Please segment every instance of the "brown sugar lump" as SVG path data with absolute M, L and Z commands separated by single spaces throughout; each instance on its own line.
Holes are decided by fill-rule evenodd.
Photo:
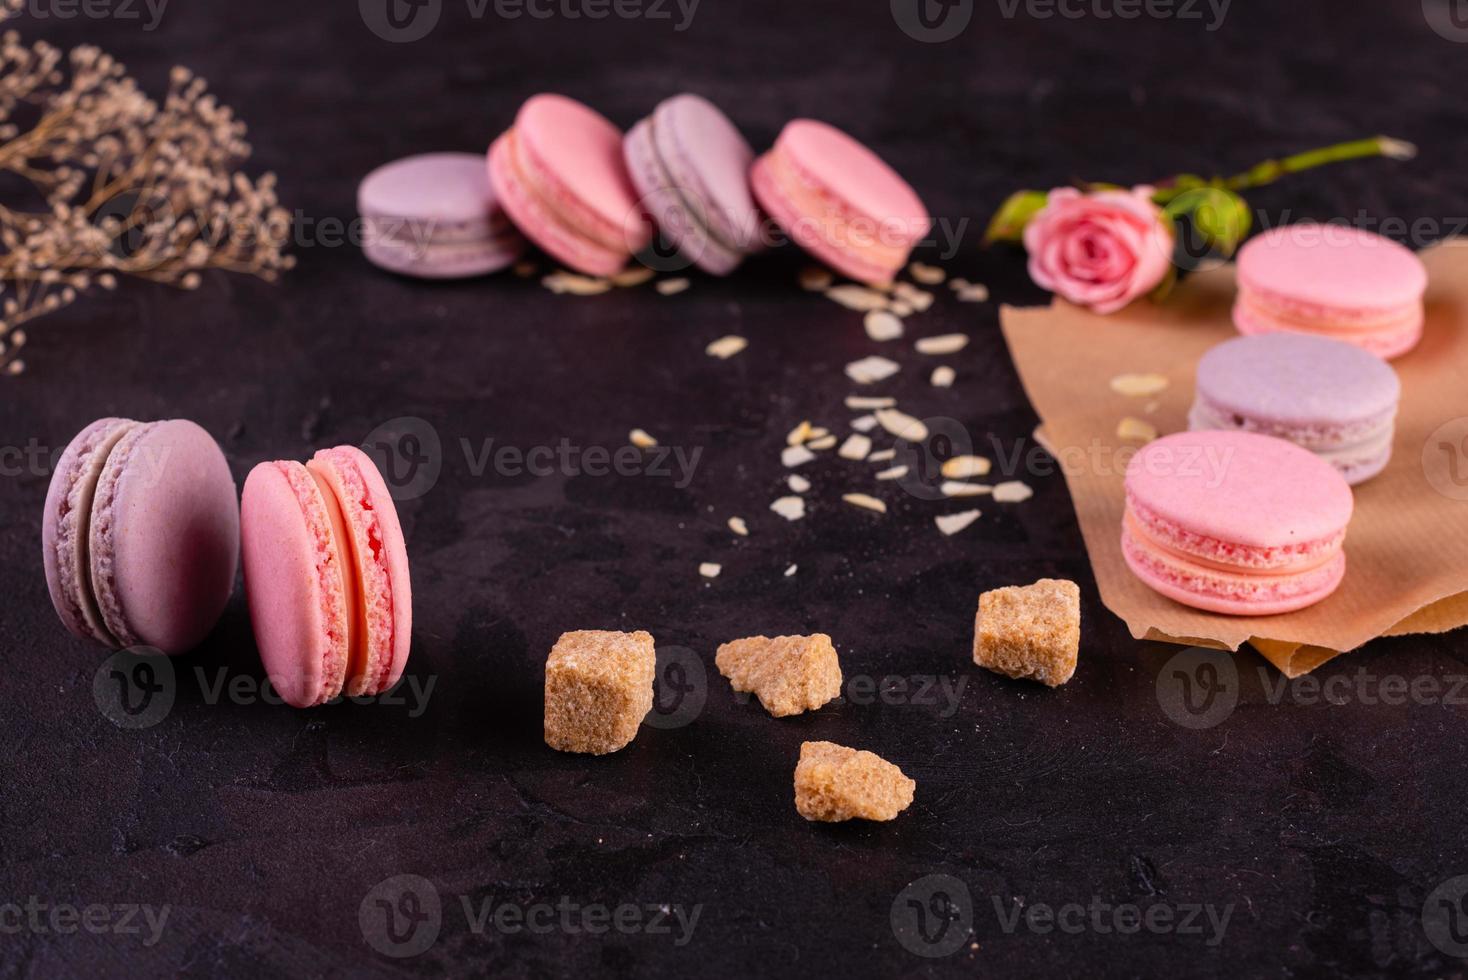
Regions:
M 614 752 L 630 743 L 653 705 L 655 666 L 655 644 L 650 633 L 587 630 L 563 633 L 547 658 L 545 678 L 544 738 L 548 746 L 561 751 L 600 754 Z
M 1080 606 L 1078 585 L 1068 580 L 1042 579 L 1031 585 L 1007 587 L 985 592 L 980 597 L 975 627 L 974 662 L 984 668 L 1016 678 L 1034 679 L 1053 688 L 1068 681 L 1076 669 L 1080 638 Z
M 808 821 L 836 822 L 855 818 L 884 821 L 892 819 L 912 803 L 916 784 L 895 765 L 870 752 L 855 749 L 824 741 L 803 742 L 794 777 L 796 809 Z
M 837 653 L 828 634 L 819 633 L 807 636 L 750 637 L 723 644 L 716 651 L 716 665 L 737 692 L 754 692 L 766 710 L 775 717 L 783 717 L 817 709 L 841 694 L 842 676 Z

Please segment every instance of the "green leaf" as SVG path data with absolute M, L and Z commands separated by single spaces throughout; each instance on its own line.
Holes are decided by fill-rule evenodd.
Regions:
M 983 240 L 986 245 L 996 241 L 1021 241 L 1026 224 L 1046 205 L 1048 196 L 1045 191 L 1021 190 L 1010 195 L 991 218 Z
M 1226 257 L 1231 256 L 1247 235 L 1252 225 L 1252 214 L 1244 199 L 1232 191 L 1217 187 L 1208 186 L 1189 189 L 1168 202 L 1163 211 L 1175 222 L 1185 217 L 1191 225 L 1194 235 L 1202 239 L 1204 243 Z

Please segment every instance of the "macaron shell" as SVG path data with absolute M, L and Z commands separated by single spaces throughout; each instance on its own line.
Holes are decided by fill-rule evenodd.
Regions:
M 364 673 L 348 678 L 346 690 L 350 696 L 378 694 L 389 689 L 401 677 L 411 646 L 412 598 L 406 547 L 393 500 L 373 461 L 357 447 L 344 446 L 318 451 L 307 466 L 325 479 L 336 493 L 352 542 L 352 557 L 360 589 L 366 629 Z
M 517 114 L 514 128 L 522 156 L 534 172 L 524 176 L 524 182 L 534 187 L 542 179 L 564 206 L 554 209 L 563 214 L 583 211 L 627 241 L 629 254 L 638 251 L 649 242 L 649 234 L 642 221 L 636 194 L 625 168 L 622 153 L 623 133 L 605 117 L 580 102 L 555 94 L 541 94 L 526 100 Z
M 474 242 L 448 243 L 431 243 L 416 246 L 384 240 L 364 242 L 363 251 L 368 260 L 378 267 L 394 273 L 426 279 L 451 279 L 475 277 L 499 271 L 511 265 L 524 253 L 524 243 L 517 235 Z
M 553 257 L 576 271 L 593 276 L 610 276 L 621 270 L 630 254 L 606 248 L 583 236 L 567 225 L 536 198 L 517 172 L 513 157 L 512 143 L 516 135 L 512 132 L 501 136 L 492 144 L 488 159 L 488 170 L 501 204 L 516 226 L 533 242 Z
M 1363 229 L 1339 225 L 1308 222 L 1274 228 L 1255 237 L 1245 244 L 1238 254 L 1238 275 L 1241 286 L 1274 295 L 1293 303 L 1346 312 L 1389 311 L 1420 301 L 1427 285 L 1426 269 L 1419 258 L 1409 249 L 1389 239 Z
M 125 433 L 138 424 L 128 419 L 104 418 L 90 424 L 74 437 L 60 458 L 49 485 L 44 506 L 42 528 L 43 566 L 52 603 L 66 628 L 76 636 L 114 647 L 116 640 L 107 631 L 91 590 L 90 553 L 90 517 L 96 488 L 110 452 Z
M 348 664 L 348 638 L 350 627 L 330 519 L 318 487 L 300 462 L 267 462 L 256 465 L 245 482 L 241 511 L 245 586 L 257 647 L 272 684 L 288 705 L 308 707 L 330 700 L 342 691 Z
M 816 120 L 798 119 L 786 124 L 776 143 L 802 173 L 820 183 L 825 192 L 849 209 L 902 236 L 911 248 L 928 233 L 932 222 L 928 211 L 910 185 L 876 154 L 860 142 L 833 126 Z
M 1400 320 L 1381 327 L 1364 327 L 1346 322 L 1334 325 L 1325 320 L 1306 328 L 1298 318 L 1281 318 L 1254 300 L 1242 290 L 1233 308 L 1232 317 L 1236 327 L 1244 336 L 1259 336 L 1277 332 L 1290 332 L 1315 336 L 1324 336 L 1352 344 L 1384 360 L 1391 360 L 1410 352 L 1420 342 L 1424 327 L 1424 317 L 1421 308 L 1410 310 Z
M 1128 466 L 1125 481 L 1128 498 L 1187 533 L 1245 549 L 1296 549 L 1335 538 L 1344 532 L 1353 511 L 1353 493 L 1337 471 L 1318 456 L 1285 440 L 1241 431 L 1178 432 L 1153 441 L 1137 452 Z
M 235 485 L 223 453 L 212 437 L 192 421 L 175 420 L 139 425 L 126 432 L 110 454 L 95 494 L 89 540 L 94 593 L 106 627 L 122 646 L 148 645 L 170 654 L 183 653 L 197 645 L 216 624 L 232 592 L 240 551 L 239 509 Z
M 759 213 L 749 186 L 748 171 L 754 159 L 753 150 L 729 118 L 709 100 L 686 92 L 663 101 L 653 112 L 651 134 L 658 157 L 671 182 L 700 217 L 709 234 L 727 251 L 745 255 L 760 248 Z
M 1214 569 L 1190 567 L 1148 546 L 1146 542 L 1124 529 L 1122 537 L 1123 557 L 1133 574 L 1159 594 L 1191 607 L 1222 614 L 1255 616 L 1285 614 L 1316 604 L 1334 592 L 1344 577 L 1346 566 L 1345 553 L 1339 553 L 1326 565 L 1305 576 L 1265 576 L 1229 575 Z
M 363 217 L 384 223 L 399 222 L 411 225 L 420 235 L 439 240 L 453 240 L 456 236 L 477 237 L 504 226 L 505 219 L 496 202 L 479 154 L 447 152 L 415 155 L 383 165 L 367 175 L 358 188 L 358 210 Z
M 641 195 L 642 205 L 667 240 L 677 248 L 681 256 L 710 274 L 722 276 L 730 273 L 741 263 L 742 255 L 717 241 L 705 223 L 707 205 L 686 198 L 673 178 L 664 168 L 654 141 L 652 123 L 645 119 L 634 126 L 624 142 L 624 154 L 634 184 Z
M 812 226 L 798 206 L 787 194 L 773 175 L 767 155 L 755 161 L 750 172 L 751 187 L 760 205 L 789 236 L 794 243 L 840 274 L 859 282 L 876 283 L 890 281 L 900 269 L 901 265 L 879 265 L 833 245 Z

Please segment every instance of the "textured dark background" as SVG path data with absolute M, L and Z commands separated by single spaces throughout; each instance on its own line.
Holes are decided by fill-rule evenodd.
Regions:
M 1463 634 L 1381 641 L 1327 665 L 1346 703 L 1268 695 L 1279 675 L 1249 652 L 1238 657 L 1237 710 L 1215 727 L 1195 731 L 1171 722 L 1156 691 L 1174 647 L 1134 642 L 1098 602 L 1063 480 L 1031 476 L 1037 495 L 945 540 L 930 523 L 940 507 L 886 488 L 893 511 L 881 519 L 839 504 L 856 466 L 815 463 L 812 515 L 789 526 L 764 509 L 781 490 L 778 445 L 800 418 L 842 425 L 843 363 L 874 351 L 855 315 L 795 287 L 801 257 L 783 249 L 671 299 L 644 289 L 579 300 L 510 276 L 436 286 L 382 275 L 319 224 L 352 219 L 356 181 L 374 165 L 413 151 L 484 148 L 527 95 L 551 88 L 589 101 L 625 127 L 667 94 L 691 88 L 722 104 L 762 149 L 790 116 L 820 116 L 864 138 L 909 178 L 939 218 L 970 223 L 951 272 L 988 283 L 1000 301 L 1040 301 L 1016 252 L 979 250 L 977 224 L 1015 186 L 1240 168 L 1266 156 L 1382 131 L 1417 141 L 1415 163 L 1364 162 L 1294 180 L 1253 198 L 1272 218 L 1431 219 L 1420 239 L 1451 231 L 1468 211 L 1465 45 L 1438 35 L 1419 4 L 1235 3 L 1217 31 L 1196 19 L 1039 18 L 982 0 L 958 40 L 921 44 L 900 31 L 886 3 L 703 0 L 686 32 L 667 20 L 473 18 L 454 0 L 425 40 L 391 44 L 372 34 L 352 2 L 171 2 L 155 31 L 120 17 L 21 17 L 27 36 L 106 46 L 157 92 L 173 62 L 194 67 L 251 125 L 255 168 L 277 170 L 286 204 L 303 217 L 298 268 L 278 286 L 214 275 L 194 294 L 133 284 L 35 325 L 25 374 L 0 385 L 0 442 L 56 448 L 95 416 L 192 417 L 219 438 L 240 481 L 254 463 L 354 441 L 395 416 L 426 419 L 444 444 L 442 476 L 429 492 L 400 506 L 415 577 L 412 678 L 435 685 L 426 710 L 350 704 L 309 711 L 209 697 L 196 675 L 259 678 L 242 591 L 203 648 L 177 662 L 176 702 L 164 720 L 139 732 L 116 728 L 93 701 L 93 678 L 106 655 L 63 634 L 47 601 L 37 546 L 47 467 L 8 469 L 0 482 L 1 694 L 0 903 L 142 903 L 170 909 L 161 940 L 19 928 L 0 938 L 0 973 L 10 976 L 486 973 L 512 976 L 1445 975 L 1464 966 L 1428 942 L 1422 903 L 1439 883 L 1468 870 L 1463 703 L 1373 704 L 1360 672 L 1447 681 L 1464 673 Z M 600 760 L 552 753 L 540 741 L 541 663 L 558 632 L 572 628 L 644 628 L 708 665 L 707 706 L 690 726 L 645 730 L 628 749 Z M 821 631 L 834 635 L 848 675 L 934 676 L 965 685 L 956 714 L 930 704 L 843 704 L 779 722 L 732 697 L 711 666 L 716 643 L 742 634 Z M 1086 630 L 1076 679 L 1055 692 L 977 672 L 968 657 L 978 592 L 1048 574 L 1081 582 Z M 996 306 L 955 304 L 945 295 L 913 332 L 970 331 L 953 390 L 933 393 L 913 356 L 893 393 L 1011 448 L 1035 423 L 998 335 Z M 811 826 L 793 812 L 790 776 L 801 741 L 812 737 L 870 748 L 901 764 L 919 783 L 913 808 L 888 825 Z M 460 444 L 620 446 L 635 425 L 702 457 L 694 478 L 474 475 Z M 472 932 L 460 896 L 472 902 L 701 905 L 691 943 L 657 935 Z M 1015 901 L 1230 909 L 1225 936 L 1004 931 Z M 358 910 L 376 884 L 399 873 L 423 876 L 444 903 L 438 940 L 420 956 L 394 960 L 365 943 Z M 898 941 L 891 916 L 899 891 L 927 874 L 949 874 L 967 889 L 973 936 L 949 957 L 921 958 Z M 704 343 L 727 332 L 749 336 L 751 349 L 728 363 L 703 356 Z M 743 514 L 754 534 L 734 541 L 723 523 Z M 695 570 L 706 559 L 725 565 L 710 585 Z

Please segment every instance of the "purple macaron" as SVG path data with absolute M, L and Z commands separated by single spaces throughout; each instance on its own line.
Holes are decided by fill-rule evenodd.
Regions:
M 358 193 L 358 208 L 363 221 L 363 250 L 369 260 L 388 271 L 423 278 L 462 278 L 490 273 L 507 267 L 523 254 L 526 244 L 500 208 L 491 189 L 483 156 L 469 153 L 429 153 L 405 158 L 375 169 L 362 181 Z
M 1281 332 L 1231 339 L 1209 350 L 1198 363 L 1196 396 L 1188 418 L 1190 430 L 1243 430 L 1284 438 L 1314 452 L 1336 467 L 1350 484 L 1358 484 L 1381 472 L 1390 459 L 1401 383 L 1387 362 L 1353 344 L 1311 335 Z
M 216 624 L 233 590 L 240 546 L 238 493 L 224 454 L 211 436 L 192 421 L 176 420 L 142 423 L 120 418 L 103 418 L 82 429 L 62 454 L 48 488 L 42 527 L 44 569 L 52 601 L 65 626 L 75 635 L 117 648 L 149 646 L 170 654 L 183 653 L 198 644 Z
M 632 181 L 655 225 L 686 260 L 714 275 L 729 275 L 748 254 L 761 248 L 760 215 L 749 186 L 748 171 L 754 157 L 753 150 L 726 115 L 704 97 L 682 93 L 661 102 L 649 117 L 636 124 L 624 140 L 624 155 Z

